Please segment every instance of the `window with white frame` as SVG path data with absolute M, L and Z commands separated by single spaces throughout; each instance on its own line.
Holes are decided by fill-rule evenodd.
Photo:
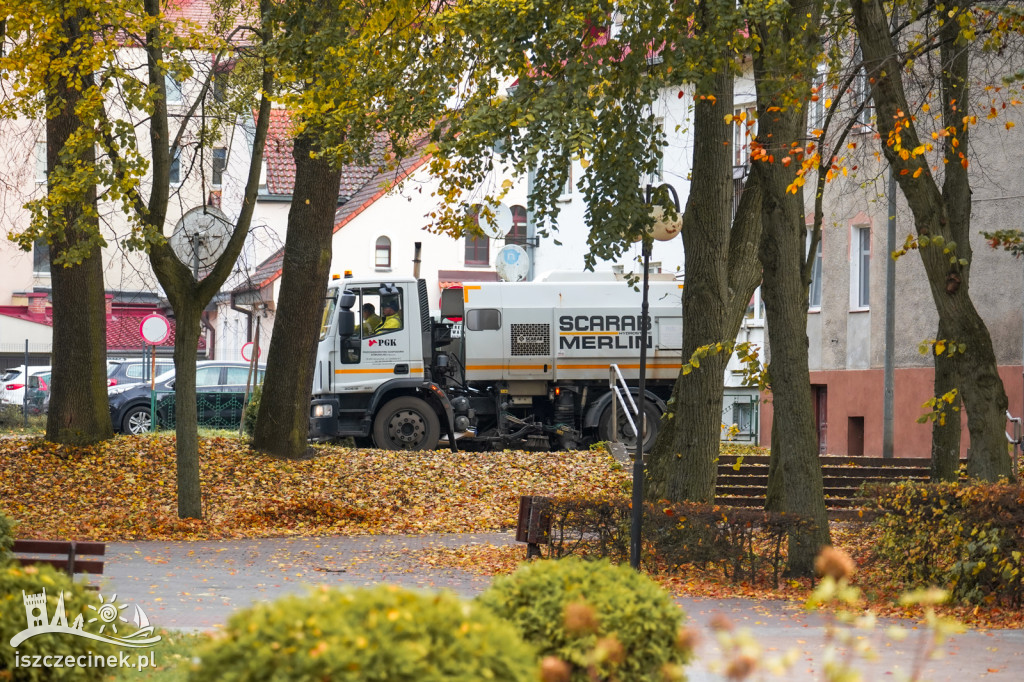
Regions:
M 654 187 L 659 187 L 664 181 L 664 154 L 658 158 L 656 167 L 653 172 L 645 174 L 641 181 L 641 187 L 648 185 Z M 658 117 L 655 124 L 658 135 L 663 135 L 664 129 L 664 118 Z
M 870 268 L 871 246 L 871 231 L 869 226 L 854 226 L 852 230 L 850 251 L 851 257 L 850 300 L 851 308 L 855 310 L 865 310 L 869 308 L 870 298 Z
M 166 103 L 171 104 L 181 103 L 183 100 L 182 86 L 179 81 L 169 74 L 165 74 Z
M 808 126 L 811 131 L 823 129 L 825 121 L 825 103 L 826 97 L 824 92 L 825 82 L 825 74 L 818 72 L 814 78 L 812 84 L 812 91 L 808 114 Z
M 822 241 L 819 239 L 815 252 L 812 257 L 809 255 L 812 259 L 811 279 L 809 291 L 809 308 L 812 310 L 820 310 L 822 294 Z M 810 233 L 807 238 L 809 249 Z
M 227 158 L 227 149 L 223 147 L 217 147 L 212 150 L 212 172 L 211 183 L 214 187 L 218 187 L 222 186 L 223 180 L 223 175 L 226 168 Z
M 851 85 L 851 95 L 850 100 L 856 114 L 856 122 L 862 126 L 868 126 L 874 114 L 869 82 L 866 71 L 863 65 L 863 56 L 859 42 L 855 45 L 852 67 L 858 71 Z
M 734 108 L 733 119 L 733 136 L 734 166 L 745 166 L 750 162 L 751 143 L 756 133 L 756 106 L 752 105 L 742 105 Z
M 51 271 L 50 266 L 50 248 L 49 244 L 45 238 L 39 238 L 34 241 L 32 250 L 33 260 L 33 273 L 36 275 L 49 275 Z
M 566 181 L 563 187 L 560 199 L 567 201 L 571 199 L 571 195 L 573 194 L 574 186 L 573 171 L 572 162 L 570 161 L 567 173 Z
M 170 148 L 170 155 L 169 182 L 172 185 L 179 185 L 181 182 L 181 148 Z
M 376 240 L 375 251 L 375 268 L 391 268 L 391 240 L 386 236 L 381 236 Z
M 35 182 L 42 184 L 47 182 L 47 169 L 48 165 L 47 154 L 47 144 L 45 140 L 35 142 Z

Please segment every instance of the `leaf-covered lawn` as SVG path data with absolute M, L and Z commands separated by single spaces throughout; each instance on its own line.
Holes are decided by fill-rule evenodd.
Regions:
M 177 514 L 174 438 L 169 436 L 121 437 L 92 448 L 66 448 L 39 439 L 9 438 L 0 440 L 0 510 L 20 521 L 16 534 L 23 538 L 119 540 L 172 540 L 338 534 L 381 534 L 497 531 L 515 526 L 520 494 L 566 494 L 599 495 L 623 490 L 628 483 L 627 475 L 605 452 L 395 452 L 329 447 L 319 448 L 320 456 L 306 461 L 282 461 L 254 453 L 240 440 L 229 438 L 201 439 L 200 448 L 204 520 L 179 520 Z

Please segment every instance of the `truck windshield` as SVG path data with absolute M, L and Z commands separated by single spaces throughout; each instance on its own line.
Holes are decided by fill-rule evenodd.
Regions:
M 337 305 L 339 292 L 338 289 L 330 289 L 326 295 L 319 340 L 323 341 L 327 336 L 334 312 Z

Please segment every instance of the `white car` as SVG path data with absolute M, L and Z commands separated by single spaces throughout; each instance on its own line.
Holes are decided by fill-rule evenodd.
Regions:
M 22 406 L 25 396 L 25 388 L 28 376 L 33 374 L 50 371 L 50 366 L 28 366 L 26 374 L 26 366 L 17 366 L 3 370 L 0 376 L 0 385 L 2 392 L 0 399 L 4 404 L 11 404 Z

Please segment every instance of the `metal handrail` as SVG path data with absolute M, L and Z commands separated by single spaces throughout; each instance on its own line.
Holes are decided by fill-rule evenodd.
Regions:
M 1016 446 L 1012 449 L 1013 453 L 1013 471 L 1015 476 L 1019 469 L 1018 460 L 1018 454 L 1019 450 L 1024 450 L 1024 419 L 1013 417 L 1007 409 L 1006 414 L 1007 419 L 1013 426 L 1013 435 L 1006 431 L 1007 441 Z
M 639 411 L 620 371 L 616 364 L 609 365 L 610 372 L 609 379 L 609 388 L 615 396 L 612 401 L 612 430 L 611 434 L 612 442 L 618 442 L 618 404 L 621 402 L 627 420 L 634 433 L 640 438 L 640 432 L 635 423 L 629 408 L 639 417 Z

